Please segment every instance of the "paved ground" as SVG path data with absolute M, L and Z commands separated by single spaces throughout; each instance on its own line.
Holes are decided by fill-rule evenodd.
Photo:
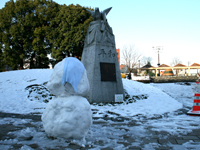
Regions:
M 153 131 L 151 130 L 151 126 L 150 126 L 146 129 L 150 136 L 150 138 L 146 138 L 142 139 L 143 143 L 141 145 L 137 146 L 131 146 L 132 143 L 137 142 L 140 140 L 135 138 L 129 134 L 125 134 L 119 135 L 127 142 L 118 142 L 119 144 L 123 144 L 125 148 L 135 150 L 140 150 L 144 149 L 144 145 L 146 144 L 153 143 L 158 143 L 160 147 L 156 147 L 155 149 L 159 149 L 166 150 L 173 149 L 166 143 L 170 143 L 174 145 L 181 145 L 184 143 L 191 141 L 196 142 L 200 142 L 200 129 L 193 130 L 192 132 L 187 135 L 183 135 L 173 136 L 166 132 L 161 132 Z M 104 117 L 103 120 L 107 121 L 112 120 L 113 123 L 105 124 L 105 122 L 98 121 L 99 118 L 93 118 L 94 122 L 92 123 L 95 125 L 107 126 L 111 126 L 114 128 L 123 129 L 128 133 L 129 128 L 124 128 L 123 126 L 125 121 L 128 121 L 128 126 L 126 122 L 127 127 L 139 126 L 136 121 L 132 120 L 129 120 L 129 118 L 125 118 L 121 117 L 115 118 Z M 0 142 L 2 139 L 2 141 L 16 138 L 16 136 L 12 134 L 7 134 L 10 132 L 21 130 L 24 128 L 31 127 L 38 129 L 36 128 L 42 128 L 30 123 L 24 123 L 24 125 L 2 124 L 0 124 Z M 19 114 L 3 113 L 1 111 L 0 116 L 0 120 L 4 118 L 25 119 L 31 119 L 33 123 L 34 122 L 41 122 L 41 116 L 39 115 L 23 115 Z M 93 148 L 88 145 L 84 148 L 78 145 L 71 143 L 67 146 L 61 147 L 61 146 L 56 148 L 59 149 L 88 149 Z M 14 150 L 19 149 L 24 145 L 19 143 L 17 144 L 15 143 L 10 145 L 12 146 L 8 148 L 9 150 L 14 149 Z M 39 149 L 37 150 L 44 149 L 45 148 L 41 148 L 37 143 L 32 143 L 34 144 L 27 145 L 35 149 Z M 22 137 L 20 140 L 23 141 L 31 141 L 33 137 L 31 136 Z M 97 145 L 103 145 L 103 141 L 100 140 L 95 143 Z M 114 148 L 108 147 L 102 148 L 108 150 Z M 0 150 L 2 145 L 0 143 Z M 151 118 L 154 119 L 160 119 L 158 118 Z

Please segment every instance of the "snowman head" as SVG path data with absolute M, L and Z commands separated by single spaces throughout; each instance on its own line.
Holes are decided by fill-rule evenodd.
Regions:
M 87 77 L 87 73 L 84 66 L 81 61 L 80 62 L 77 58 L 71 57 L 70 57 L 63 59 L 63 60 L 55 65 L 53 72 L 49 81 L 48 82 L 47 87 L 51 92 L 53 95 L 64 97 L 74 95 L 86 96 L 89 91 L 89 82 Z

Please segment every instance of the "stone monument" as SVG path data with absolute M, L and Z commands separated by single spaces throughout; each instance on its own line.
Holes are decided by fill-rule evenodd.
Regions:
M 84 47 L 82 56 L 82 60 L 81 60 L 85 67 L 90 85 L 90 89 L 89 93 L 87 97 L 90 103 L 113 102 L 115 101 L 116 94 L 121 94 L 122 97 L 124 94 L 123 86 L 120 71 L 119 65 L 118 58 L 115 45 L 115 38 L 112 29 L 109 25 L 107 21 L 106 16 L 108 14 L 112 7 L 106 9 L 102 12 L 99 11 L 99 8 L 95 8 L 95 11 L 88 10 L 91 14 L 94 20 L 90 24 L 88 28 L 84 43 Z

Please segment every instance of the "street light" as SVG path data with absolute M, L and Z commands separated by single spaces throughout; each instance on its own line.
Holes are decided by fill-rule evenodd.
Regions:
M 160 66 L 160 58 L 159 54 L 160 50 L 163 50 L 163 46 L 154 46 L 152 47 L 154 51 L 155 49 L 158 54 L 158 64 L 156 65 Z
M 163 46 L 154 46 L 152 47 L 154 51 L 155 49 L 158 54 L 158 64 L 157 64 L 159 68 L 160 64 L 160 58 L 159 54 L 160 50 L 163 50 Z M 158 76 L 160 76 L 160 70 L 158 70 Z

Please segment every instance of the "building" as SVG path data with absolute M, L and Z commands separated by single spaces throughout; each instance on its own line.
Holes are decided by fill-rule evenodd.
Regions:
M 153 70 L 155 72 L 155 76 L 156 76 L 161 73 L 160 72 L 160 71 L 168 69 L 171 69 L 173 72 L 174 76 L 195 76 L 200 75 L 199 71 L 200 67 L 200 64 L 196 63 L 192 64 L 191 66 L 187 66 L 179 63 L 180 64 L 174 65 L 176 66 L 171 67 L 167 65 L 163 64 L 158 67 L 148 66 L 150 67 L 143 67 L 139 69 L 144 70 Z M 195 72 L 197 73 L 191 73 L 192 70 L 196 70 Z
M 120 67 L 120 49 L 116 49 L 118 55 L 118 59 L 119 65 Z M 121 67 L 120 68 L 121 70 Z

